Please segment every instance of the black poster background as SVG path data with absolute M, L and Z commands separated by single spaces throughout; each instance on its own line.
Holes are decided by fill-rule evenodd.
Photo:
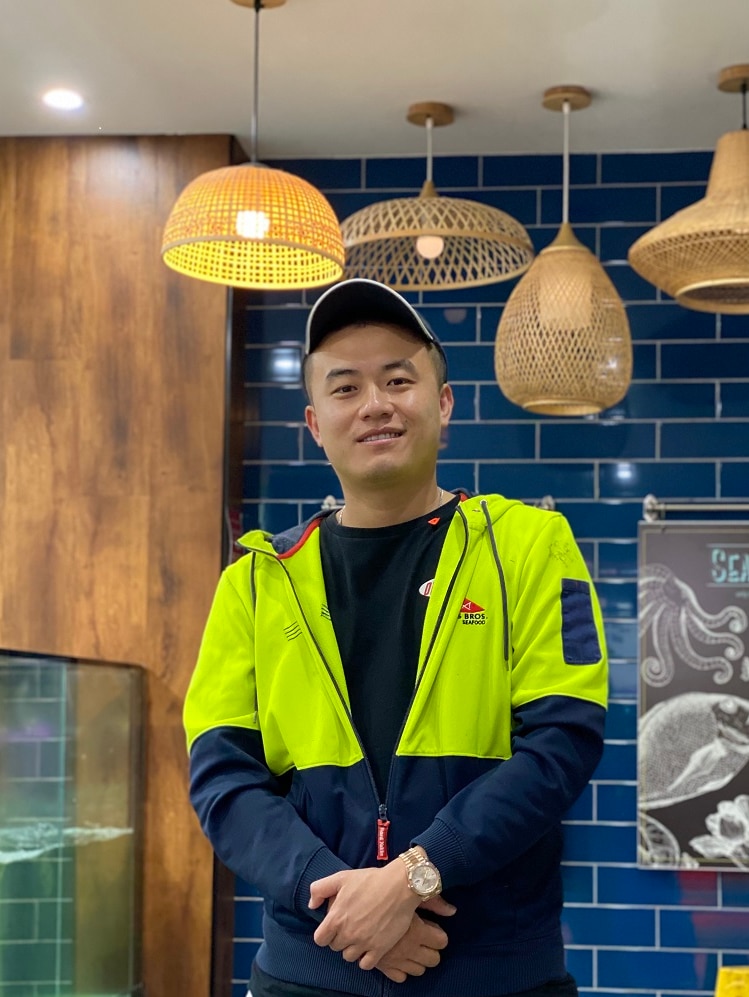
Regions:
M 639 533 L 638 595 L 639 601 L 638 788 L 639 831 L 638 865 L 649 868 L 693 868 L 749 871 L 749 583 L 749 522 L 640 523 Z

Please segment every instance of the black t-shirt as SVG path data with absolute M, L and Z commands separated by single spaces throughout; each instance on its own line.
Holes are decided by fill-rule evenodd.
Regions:
M 328 605 L 343 663 L 353 720 L 372 768 L 381 804 L 385 799 L 390 764 L 414 689 L 422 631 L 429 591 L 448 527 L 458 502 L 457 497 L 439 509 L 411 521 L 386 527 L 370 529 L 341 526 L 332 514 L 321 524 L 321 557 Z

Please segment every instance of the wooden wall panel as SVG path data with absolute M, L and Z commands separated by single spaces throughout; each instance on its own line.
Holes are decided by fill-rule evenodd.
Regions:
M 44 140 L 29 139 L 13 142 L 14 164 L 14 200 L 10 209 L 14 217 L 12 266 L 6 284 L 10 288 L 12 315 L 10 354 L 12 359 L 32 358 L 36 360 L 75 357 L 78 353 L 81 331 L 77 323 L 65 320 L 72 304 L 68 279 L 68 247 L 71 234 L 70 201 L 68 187 L 71 144 L 61 141 L 53 143 Z
M 0 142 L 0 231 L 0 275 L 6 276 L 11 273 L 12 267 L 14 212 L 15 200 L 15 162 L 14 149 L 11 144 Z M 7 360 L 10 354 L 11 306 L 10 293 L 0 293 L 0 413 L 9 388 L 9 373 Z M 4 456 L 6 450 L 5 419 L 0 417 L 0 496 L 4 496 L 6 471 Z M 5 560 L 4 544 L 0 541 L 0 577 L 2 577 Z
M 144 970 L 147 994 L 162 997 L 207 997 L 209 992 L 212 856 L 188 804 L 181 706 L 221 563 L 226 294 L 223 289 L 174 274 L 160 261 L 159 248 L 164 221 L 178 193 L 194 175 L 229 163 L 230 139 L 217 136 L 181 138 L 0 140 L 0 270 L 9 293 L 0 298 L 0 648 L 140 664 L 147 669 L 147 793 L 145 813 Z

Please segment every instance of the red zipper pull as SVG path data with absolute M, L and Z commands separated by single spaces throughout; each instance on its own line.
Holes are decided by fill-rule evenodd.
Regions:
M 379 808 L 379 817 L 377 823 L 377 861 L 387 861 L 389 857 L 388 852 L 388 835 L 390 822 L 387 818 L 387 808 L 382 804 Z

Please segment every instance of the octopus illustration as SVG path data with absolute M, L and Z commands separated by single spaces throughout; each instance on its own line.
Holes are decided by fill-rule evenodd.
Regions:
M 717 811 L 709 815 L 705 821 L 708 834 L 693 838 L 689 844 L 708 859 L 715 861 L 728 859 L 736 866 L 743 869 L 749 869 L 749 795 L 741 794 L 731 800 L 720 801 L 717 806 Z
M 682 867 L 689 868 L 699 868 L 698 862 L 690 856 L 682 852 L 678 841 L 674 834 L 663 824 L 647 813 L 641 813 L 638 830 L 638 860 L 640 865 L 653 865 L 674 868 Z
M 714 671 L 713 679 L 716 684 L 726 684 L 734 674 L 734 663 L 742 660 L 741 677 L 746 680 L 749 676 L 749 659 L 744 656 L 745 644 L 739 636 L 747 629 L 747 613 L 738 606 L 727 606 L 715 615 L 705 611 L 699 604 L 693 590 L 662 564 L 649 564 L 642 572 L 639 583 L 639 629 L 641 641 L 650 631 L 653 653 L 642 659 L 641 672 L 644 681 L 650 686 L 661 687 L 669 684 L 675 674 L 675 660 L 701 671 Z M 705 653 L 695 646 L 695 641 L 707 649 L 720 649 L 721 653 Z
M 732 780 L 749 761 L 749 701 L 732 695 L 695 692 L 679 695 L 655 705 L 640 718 L 638 732 L 639 804 L 642 809 L 649 810 L 664 807 L 720 789 Z

